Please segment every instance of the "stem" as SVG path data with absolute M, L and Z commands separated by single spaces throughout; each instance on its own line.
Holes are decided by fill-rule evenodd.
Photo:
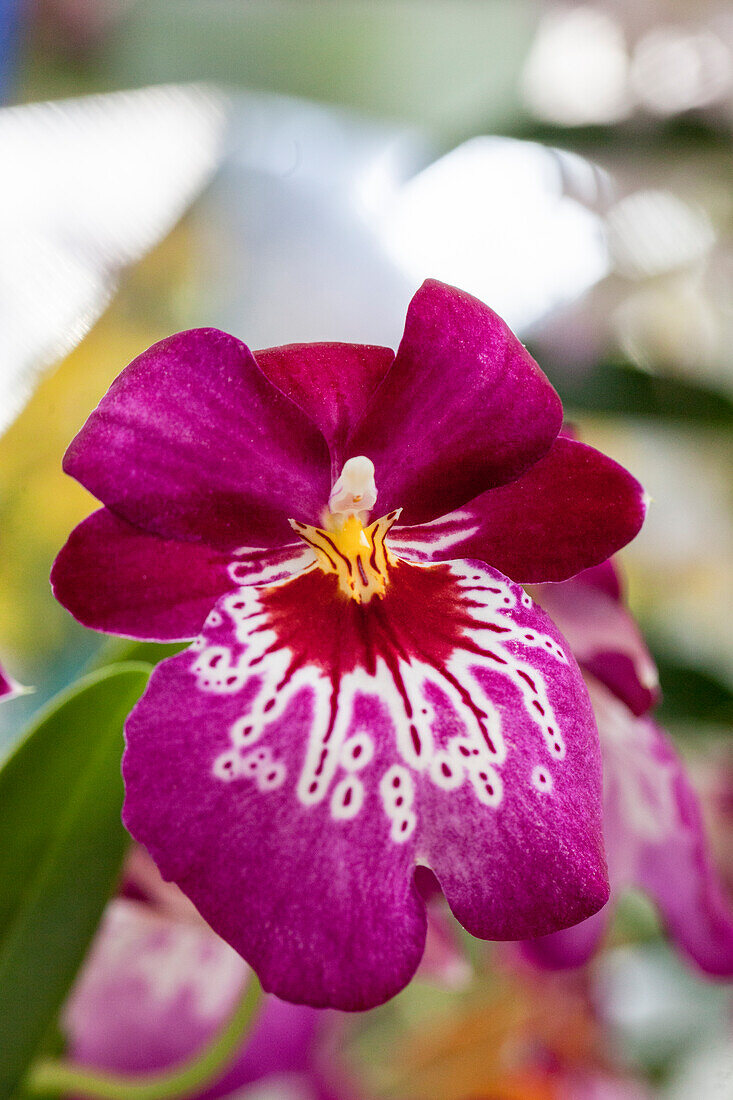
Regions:
M 244 994 L 232 1016 L 220 1032 L 192 1059 L 174 1068 L 146 1075 L 115 1075 L 92 1070 L 65 1061 L 41 1060 L 33 1066 L 25 1084 L 28 1093 L 72 1095 L 103 1100 L 174 1100 L 195 1095 L 220 1076 L 234 1059 L 251 1024 L 261 995 L 261 988 L 255 976 L 251 974 Z

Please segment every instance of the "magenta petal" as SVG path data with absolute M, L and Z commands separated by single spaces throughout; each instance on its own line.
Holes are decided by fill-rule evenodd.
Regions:
M 314 695 L 305 685 L 282 707 L 277 705 L 266 743 L 245 752 L 247 733 L 243 724 L 258 699 L 259 680 L 248 677 L 240 692 L 211 694 L 195 687 L 199 655 L 189 652 L 159 664 L 144 697 L 128 721 L 124 772 L 126 783 L 125 821 L 129 829 L 147 846 L 165 877 L 174 879 L 216 931 L 254 966 L 265 988 L 288 1000 L 349 1009 L 367 1008 L 389 998 L 409 981 L 422 955 L 425 932 L 424 908 L 411 882 L 411 851 L 396 847 L 374 821 L 332 820 L 328 802 L 303 808 L 293 788 L 313 721 Z M 251 778 L 224 782 L 230 754 L 250 770 Z M 242 750 L 232 749 L 228 731 L 241 730 Z M 209 664 L 216 656 L 211 645 L 202 653 Z
M 425 527 L 395 529 L 396 548 L 403 554 L 423 560 L 444 560 L 457 555 L 480 558 L 522 584 L 564 580 L 606 559 L 637 535 L 647 510 L 642 487 L 623 467 L 587 445 L 559 437 L 548 453 L 517 480 L 482 494 L 460 509 Z
M 579 577 L 561 584 L 538 585 L 536 597 L 557 625 L 569 643 L 576 659 L 583 668 L 590 672 L 620 699 L 636 716 L 645 713 L 659 700 L 659 684 L 657 670 L 641 634 L 632 616 L 625 607 L 600 589 L 587 584 Z
M 592 694 L 603 745 L 605 785 L 604 800 L 604 828 L 613 892 L 631 884 L 646 892 L 656 904 L 673 941 L 705 972 L 726 977 L 733 975 L 733 907 L 724 901 L 723 889 L 713 869 L 708 852 L 698 801 L 683 765 L 664 731 L 649 718 L 636 719 L 622 704 L 601 687 L 593 687 Z
M 480 563 L 456 562 L 426 568 L 397 562 L 391 567 L 385 596 L 364 606 L 344 599 L 333 576 L 313 567 L 277 584 L 244 588 L 220 600 L 191 649 L 159 665 L 127 724 L 125 822 L 132 833 L 148 848 L 163 873 L 181 886 L 211 925 L 254 966 L 267 989 L 287 999 L 348 1009 L 369 1008 L 397 992 L 412 977 L 426 938 L 424 903 L 414 884 L 416 863 L 432 866 L 454 911 L 470 930 L 499 939 L 541 934 L 584 918 L 606 902 L 607 885 L 601 839 L 599 750 L 589 700 L 576 665 L 550 621 L 520 589 Z
M 236 586 L 227 570 L 233 558 L 204 546 L 149 535 L 118 517 L 107 509 L 100 509 L 75 528 L 53 564 L 51 581 L 55 596 L 82 624 L 93 629 L 140 639 L 159 641 L 189 640 L 198 634 L 206 617 L 219 596 Z
M 153 534 L 208 544 L 227 551 L 241 545 L 274 546 L 292 538 L 286 519 L 292 516 L 310 522 L 317 520 L 330 492 L 330 463 L 324 438 L 310 420 L 266 379 L 248 348 L 240 341 L 212 328 L 179 333 L 149 348 L 122 372 L 70 445 L 63 468 L 119 516 Z
M 248 972 L 244 962 L 202 924 L 172 920 L 137 902 L 119 899 L 109 905 L 88 958 L 75 985 L 63 1016 L 73 1058 L 82 1064 L 123 1073 L 149 1073 L 188 1059 L 221 1027 L 237 1003 Z
M 12 696 L 17 690 L 15 683 L 3 670 L 2 666 L 0 666 L 0 699 Z
M 148 1074 L 167 1069 L 190 1059 L 225 1025 L 249 977 L 244 962 L 202 923 L 172 919 L 136 902 L 116 899 L 108 907 L 89 956 L 75 984 L 64 1011 L 63 1022 L 73 1060 L 86 1067 L 122 1074 Z M 226 1074 L 199 1097 L 215 1100 L 256 1081 L 293 1074 L 317 1088 L 314 1044 L 321 1019 L 316 1012 L 267 998 L 241 1053 Z
M 583 965 L 590 960 L 602 941 L 610 918 L 610 904 L 601 910 L 575 926 L 532 940 L 525 940 L 522 945 L 522 954 L 535 965 L 547 970 L 558 970 L 577 967 Z
M 302 543 L 271 550 L 243 550 L 226 554 L 195 544 L 147 534 L 103 508 L 77 526 L 56 559 L 50 576 L 55 596 L 85 627 L 133 638 L 163 642 L 189 640 L 196 636 L 219 597 L 242 584 L 275 579 L 308 562 L 308 553 Z
M 292 401 L 301 408 L 320 429 L 329 445 L 335 469 L 334 479 L 340 472 L 346 440 L 361 419 L 372 395 L 394 361 L 395 354 L 390 348 L 342 343 L 308 343 L 282 346 L 255 352 L 256 359 L 267 378 Z
M 561 427 L 562 411 L 559 398 L 533 359 L 504 323 L 489 307 L 462 291 L 430 279 L 417 292 L 408 309 L 405 332 L 393 366 L 375 394 L 363 420 L 348 444 L 349 455 L 365 454 L 375 463 L 381 513 L 403 506 L 405 523 L 427 522 L 458 507 L 488 489 L 516 478 L 547 452 Z
M 607 561 L 584 570 L 575 577 L 577 581 L 600 590 L 617 602 L 623 598 L 624 590 L 620 571 L 613 560 L 609 558 Z

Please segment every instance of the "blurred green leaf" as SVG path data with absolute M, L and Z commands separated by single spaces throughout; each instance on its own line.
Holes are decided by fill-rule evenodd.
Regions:
M 587 373 L 571 378 L 555 370 L 544 361 L 543 365 L 566 406 L 579 411 L 664 419 L 729 427 L 733 427 L 733 403 L 728 396 L 696 384 L 660 374 L 648 374 L 630 365 L 608 361 L 598 365 Z
M 186 649 L 190 643 L 186 642 L 163 643 L 138 641 L 121 638 L 108 638 L 97 651 L 87 667 L 91 670 L 108 667 L 123 662 L 140 661 L 153 665 Z
M 687 665 L 672 656 L 655 653 L 662 691 L 662 699 L 655 715 L 663 722 L 701 723 L 706 731 L 709 725 L 726 726 L 733 722 L 733 693 L 725 683 L 707 671 Z
M 124 719 L 144 688 L 151 668 L 144 663 L 129 663 L 98 671 L 79 682 L 46 707 L 0 772 L 0 1098 L 10 1097 L 46 1034 L 83 958 L 119 872 L 128 839 L 120 820 L 123 790 L 120 768 Z

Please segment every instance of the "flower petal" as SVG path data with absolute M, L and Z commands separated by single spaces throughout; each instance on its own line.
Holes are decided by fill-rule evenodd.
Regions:
M 137 902 L 118 899 L 109 904 L 88 959 L 73 990 L 64 1015 L 64 1026 L 70 1038 L 72 1055 L 82 1064 L 125 1073 L 149 1073 L 187 1059 L 218 1030 L 236 1005 L 248 973 L 244 962 L 202 924 L 172 920 Z
M 562 410 L 559 398 L 533 359 L 504 323 L 490 308 L 466 293 L 431 279 L 417 291 L 408 309 L 405 332 L 393 366 L 374 395 L 363 420 L 347 445 L 349 455 L 365 454 L 375 463 L 381 513 L 403 506 L 405 523 L 424 523 L 455 509 L 484 491 L 518 477 L 548 451 L 562 424 Z
M 313 559 L 301 542 L 273 550 L 240 548 L 236 553 L 220 553 L 205 546 L 147 534 L 118 517 L 108 509 L 100 509 L 77 526 L 58 555 L 50 577 L 56 598 L 86 627 L 127 637 L 163 642 L 193 639 L 200 631 L 207 616 L 220 596 L 244 584 L 278 579 Z
M 624 595 L 624 591 L 621 574 L 613 559 L 609 558 L 608 560 L 598 565 L 585 569 L 574 578 L 578 581 L 603 592 L 616 602 L 621 601 Z
M 348 1009 L 368 1008 L 398 992 L 415 971 L 425 943 L 425 911 L 414 881 L 416 863 L 432 866 L 453 909 L 470 930 L 501 939 L 543 933 L 584 918 L 606 902 L 607 888 L 601 840 L 599 749 L 589 701 L 578 670 L 550 621 L 520 589 L 480 563 L 458 562 L 427 567 L 393 561 L 384 597 L 362 605 L 340 595 L 337 578 L 314 566 L 278 584 L 244 588 L 222 599 L 190 650 L 160 664 L 127 725 L 125 822 L 164 872 L 181 886 L 211 925 L 255 967 L 266 988 L 287 999 Z
M 526 940 L 522 943 L 522 954 L 534 965 L 547 970 L 559 970 L 581 966 L 590 960 L 602 941 L 611 915 L 611 905 L 609 902 L 603 909 L 576 925 L 536 939 Z
M 394 539 L 397 552 L 422 560 L 445 560 L 458 554 L 482 559 L 522 584 L 564 580 L 591 566 L 598 565 L 635 536 L 643 521 L 646 509 L 643 488 L 622 466 L 587 445 L 559 437 L 548 453 L 517 480 L 486 492 L 460 509 L 427 526 L 395 528 Z
M 604 828 L 613 892 L 631 884 L 643 890 L 655 901 L 672 940 L 705 972 L 722 976 L 733 976 L 733 907 L 724 901 L 723 889 L 710 861 L 698 801 L 684 767 L 665 732 L 649 718 L 635 718 L 623 704 L 601 686 L 590 685 L 602 740 L 605 773 Z
M 561 584 L 538 585 L 535 595 L 568 641 L 576 659 L 582 667 L 591 673 L 619 698 L 636 716 L 647 712 L 659 699 L 659 682 L 656 667 L 633 617 L 624 606 L 602 591 L 585 583 L 580 577 Z
M 344 445 L 363 415 L 373 393 L 393 363 L 396 354 L 390 349 L 384 347 L 331 342 L 322 343 L 293 344 L 258 351 L 254 354 L 264 374 L 277 388 L 306 413 L 322 432 L 329 446 L 336 478 L 344 461 Z
M 238 340 L 214 329 L 200 329 L 176 334 L 148 349 L 121 373 L 67 450 L 63 467 L 116 514 L 152 534 L 203 543 L 228 551 L 241 545 L 272 546 L 289 541 L 288 516 L 316 522 L 330 491 L 330 465 L 325 440 L 307 416 L 267 381 L 248 348 Z
M 249 974 L 243 961 L 202 923 L 170 919 L 139 903 L 116 898 L 108 907 L 88 958 L 76 982 L 62 1020 L 74 1061 L 83 1066 L 123 1074 L 147 1074 L 167 1069 L 191 1058 L 222 1028 L 233 1010 Z M 229 1096 L 251 1082 L 291 1073 L 315 1077 L 315 1040 L 321 1018 L 315 1011 L 267 998 L 242 1052 L 222 1077 L 204 1093 L 209 1098 Z

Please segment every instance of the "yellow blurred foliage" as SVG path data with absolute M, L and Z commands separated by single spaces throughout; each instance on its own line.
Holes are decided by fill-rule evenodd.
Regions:
M 53 559 L 74 526 L 97 506 L 93 498 L 62 471 L 62 459 L 67 446 L 118 373 L 142 350 L 177 328 L 185 327 L 186 301 L 191 269 L 190 237 L 184 224 L 129 274 L 104 315 L 81 342 L 59 365 L 50 368 L 22 413 L 0 440 L 0 651 L 16 677 L 33 679 L 57 651 L 81 636 L 68 614 L 55 602 L 47 579 Z

